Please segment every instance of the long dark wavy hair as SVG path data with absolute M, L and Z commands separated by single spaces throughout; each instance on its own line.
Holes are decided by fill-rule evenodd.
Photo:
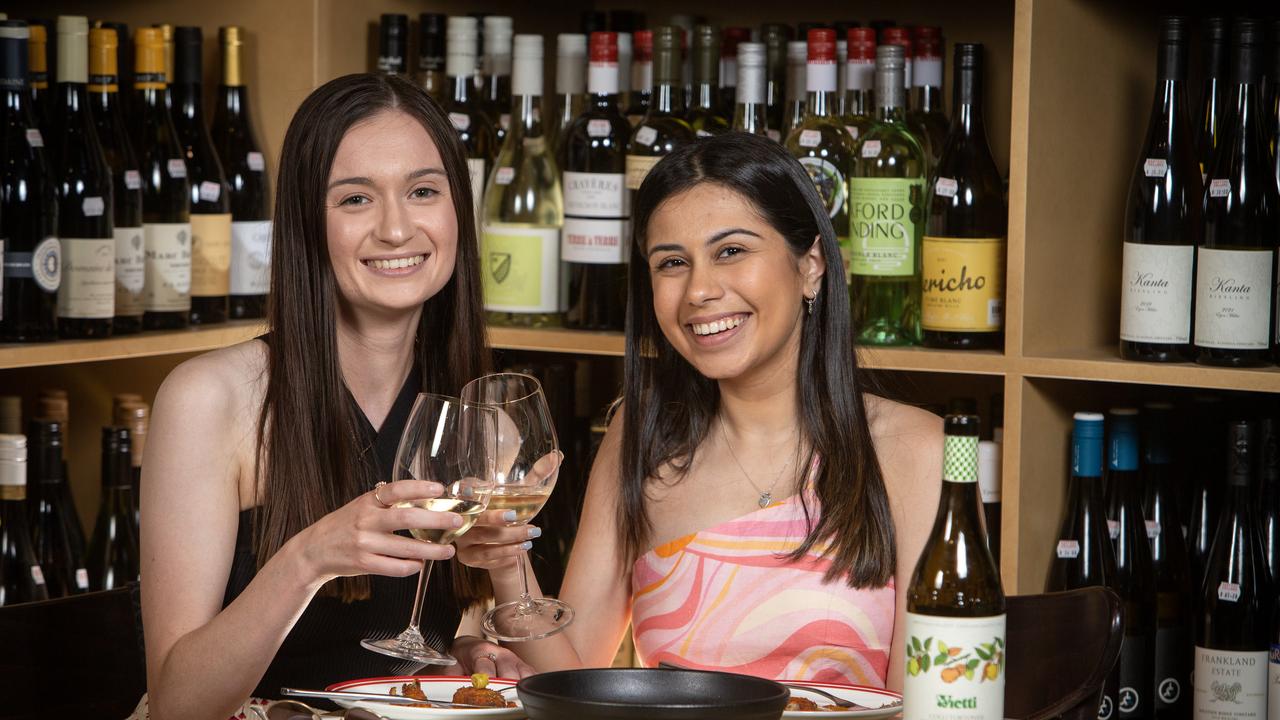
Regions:
M 811 466 L 813 457 L 821 458 L 814 485 L 821 512 L 802 498 L 810 532 L 791 558 L 797 561 L 818 545 L 831 563 L 827 581 L 843 576 L 852 587 L 879 587 L 889 582 L 895 568 L 895 533 L 883 477 L 877 458 L 863 400 L 869 382 L 858 372 L 845 272 L 837 239 L 825 208 L 803 166 L 774 141 L 741 132 L 699 140 L 674 151 L 653 168 L 636 194 L 633 207 L 634 241 L 630 268 L 623 401 L 624 434 L 621 452 L 621 487 L 617 510 L 619 543 L 628 566 L 653 542 L 646 501 L 649 483 L 678 481 L 687 471 L 719 412 L 719 385 L 701 374 L 674 349 L 658 325 L 646 252 L 649 225 L 654 212 L 668 199 L 703 183 L 715 183 L 743 196 L 784 239 L 797 259 L 819 238 L 826 270 L 811 315 L 804 316 L 796 378 L 801 436 L 811 454 L 803 468 Z
M 458 227 L 455 269 L 445 287 L 424 303 L 413 344 L 423 391 L 456 395 L 467 381 L 488 372 L 489 362 L 482 305 L 475 219 L 464 151 L 443 110 L 422 89 L 399 77 L 354 73 L 323 84 L 304 100 L 289 125 L 281 154 L 274 217 L 270 299 L 267 386 L 258 426 L 257 478 L 262 490 L 262 504 L 254 516 L 254 544 L 259 568 L 292 536 L 372 487 L 377 479 L 360 457 L 358 410 L 350 400 L 338 361 L 336 326 L 340 293 L 327 249 L 325 197 L 334 156 L 346 132 L 354 125 L 389 109 L 409 114 L 424 127 L 442 156 Z M 455 593 L 464 606 L 483 598 L 485 586 L 478 575 L 455 564 Z M 321 590 L 349 601 L 369 597 L 369 577 L 339 578 Z

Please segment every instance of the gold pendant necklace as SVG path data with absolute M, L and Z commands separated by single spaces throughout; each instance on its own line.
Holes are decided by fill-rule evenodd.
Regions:
M 771 484 L 766 490 L 761 491 L 742 465 L 727 437 L 722 419 L 719 426 L 722 438 L 735 463 L 753 489 L 759 494 L 758 507 L 764 509 L 772 502 L 774 489 L 783 475 L 790 466 L 794 457 L 789 458 Z

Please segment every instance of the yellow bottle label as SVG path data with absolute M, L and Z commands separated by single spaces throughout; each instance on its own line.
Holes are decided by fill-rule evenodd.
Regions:
M 922 325 L 926 330 L 972 332 L 994 332 L 1002 329 L 1006 252 L 1006 240 L 1002 238 L 953 238 L 925 236 L 923 240 Z
M 191 295 L 197 297 L 218 297 L 227 295 L 229 290 L 229 273 L 231 257 L 231 236 L 232 216 L 228 214 L 190 214 L 192 238 Z
M 650 171 L 662 158 L 661 156 L 647 156 L 627 155 L 625 160 L 626 180 L 626 188 L 637 191 Z
M 558 227 L 489 223 L 483 229 L 481 238 L 482 276 L 485 307 L 488 311 L 522 313 L 554 313 L 560 310 L 559 286 L 560 282 L 559 264 L 560 231 Z

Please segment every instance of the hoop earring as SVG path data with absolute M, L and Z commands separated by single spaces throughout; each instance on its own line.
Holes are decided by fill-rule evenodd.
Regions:
M 807 305 L 807 314 L 811 316 L 813 312 L 814 303 L 816 298 L 816 294 L 812 297 L 805 297 L 805 301 Z

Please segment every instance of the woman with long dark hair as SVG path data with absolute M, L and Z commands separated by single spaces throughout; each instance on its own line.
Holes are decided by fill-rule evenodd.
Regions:
M 434 482 L 388 481 L 401 432 L 418 391 L 457 394 L 464 383 L 488 370 L 474 217 L 464 153 L 444 113 L 423 91 L 401 78 L 352 74 L 324 84 L 303 101 L 290 124 L 281 153 L 275 218 L 267 336 L 188 360 L 170 374 L 157 395 L 142 482 L 142 598 L 151 718 L 225 720 L 251 696 L 276 697 L 282 686 L 318 688 L 343 679 L 415 672 L 422 666 L 371 653 L 358 643 L 367 636 L 395 637 L 409 615 L 422 559 L 449 559 L 454 549 L 416 541 L 397 530 L 459 526 L 459 516 L 394 504 L 440 494 Z M 481 639 L 471 611 L 489 593 L 473 576 L 461 572 L 429 584 L 421 631 L 437 648 L 450 645 L 464 669 L 518 676 L 527 669 L 514 655 Z
M 511 646 L 539 670 L 608 665 L 630 621 L 640 661 L 750 673 L 770 677 L 901 687 L 906 585 L 929 532 L 938 499 L 942 449 L 941 422 L 936 416 L 871 395 L 857 364 L 843 264 L 832 225 L 805 169 L 774 142 L 743 133 L 699 140 L 669 155 L 653 168 L 635 197 L 623 400 L 597 456 L 561 598 L 577 610 L 577 620 L 560 636 Z M 462 562 L 489 570 L 499 602 L 519 592 L 511 557 L 524 549 L 523 528 L 476 527 L 458 546 Z

